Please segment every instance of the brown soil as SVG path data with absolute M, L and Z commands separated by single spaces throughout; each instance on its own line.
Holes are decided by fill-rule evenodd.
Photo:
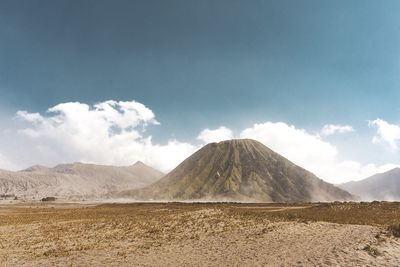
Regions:
M 395 222 L 400 222 L 400 203 L 377 202 L 373 203 L 292 204 L 232 204 L 210 203 L 187 204 L 179 203 L 148 203 L 92 205 L 49 203 L 6 205 L 0 205 L 0 266 L 266 266 L 397 266 L 400 261 L 400 239 L 390 236 L 386 230 L 389 225 Z

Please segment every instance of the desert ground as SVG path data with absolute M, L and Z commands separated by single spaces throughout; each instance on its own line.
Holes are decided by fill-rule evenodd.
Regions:
M 255 204 L 223 203 L 142 203 L 120 204 L 55 203 L 38 203 L 16 203 L 0 205 L 0 266 L 399 266 L 400 260 L 400 230 L 396 227 L 400 222 L 400 202 L 341 203 Z

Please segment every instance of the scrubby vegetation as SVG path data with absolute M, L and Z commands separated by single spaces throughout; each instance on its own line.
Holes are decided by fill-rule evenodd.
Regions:
M 400 203 L 379 202 L 371 203 L 329 203 L 264 204 L 216 203 L 149 203 L 86 205 L 41 202 L 34 205 L 25 204 L 21 205 L 0 206 L 0 259 L 3 251 L 12 251 L 16 255 L 15 246 L 22 254 L 17 256 L 27 260 L 37 261 L 53 258 L 69 257 L 83 252 L 104 251 L 112 251 L 119 257 L 129 257 L 129 255 L 141 255 L 154 248 L 183 244 L 217 236 L 229 237 L 234 233 L 240 233 L 240 239 L 245 243 L 253 239 L 261 240 L 275 231 L 280 231 L 275 238 L 290 238 L 301 237 L 306 228 L 308 232 L 316 225 L 323 228 L 325 224 L 316 224 L 312 222 L 323 221 L 344 224 L 360 224 L 377 226 L 384 230 L 388 229 L 394 236 L 398 236 L 400 226 L 394 222 L 400 222 Z M 381 255 L 379 249 L 379 229 L 368 242 L 362 243 L 360 248 L 378 260 Z M 25 235 L 26 232 L 30 238 L 17 238 L 15 234 Z M 316 230 L 319 237 L 326 235 L 325 231 Z M 353 227 L 358 230 L 358 234 L 367 234 L 357 226 Z M 291 225 L 290 227 L 279 230 L 279 225 Z M 14 234 L 9 234 L 10 229 L 14 229 Z M 372 230 L 369 226 L 361 229 Z M 238 242 L 235 238 L 232 242 Z
M 345 224 L 357 224 L 378 226 L 384 228 L 397 223 L 400 221 L 400 202 L 380 202 L 377 201 L 373 202 L 363 202 L 359 203 L 355 202 L 316 203 L 312 204 L 308 204 L 308 208 L 292 210 L 284 210 L 275 212 L 269 215 L 277 219 L 300 220 L 298 219 L 309 221 L 322 221 Z
M 398 237 L 400 238 L 400 223 L 396 224 L 391 224 L 388 228 L 388 232 L 393 235 L 393 236 Z
M 372 246 L 369 244 L 368 244 L 362 249 L 366 251 L 370 254 L 370 255 L 376 257 L 382 255 L 382 254 L 377 248 Z
M 54 197 L 45 197 L 40 200 L 43 202 L 55 201 L 57 199 Z

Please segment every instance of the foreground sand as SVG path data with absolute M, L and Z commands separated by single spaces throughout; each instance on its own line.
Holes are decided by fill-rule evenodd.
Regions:
M 372 266 L 398 266 L 400 262 L 400 240 L 387 234 L 380 218 L 368 217 L 375 207 L 381 211 L 382 222 L 395 221 L 400 218 L 400 204 L 394 204 L 369 207 L 356 204 L 319 205 L 315 204 L 301 205 L 207 204 L 172 204 L 163 204 L 68 205 L 64 204 L 51 205 L 35 204 L 6 205 L 0 206 L 0 265 L 5 266 L 210 266 Z M 366 225 L 332 223 L 323 216 L 330 216 L 330 212 L 336 214 L 332 221 L 349 220 L 343 215 L 365 213 L 358 223 Z

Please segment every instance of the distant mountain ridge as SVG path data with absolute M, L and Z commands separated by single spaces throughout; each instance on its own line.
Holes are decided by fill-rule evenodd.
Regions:
M 339 185 L 342 188 L 361 198 L 361 200 L 369 201 L 374 200 L 386 200 L 391 201 L 396 200 L 400 200 L 400 168 L 395 168 L 391 170 L 383 173 L 380 173 L 359 181 L 353 181 Z
M 77 197 L 99 197 L 117 191 L 142 187 L 151 184 L 163 176 L 163 173 L 148 166 L 141 162 L 137 162 L 130 166 L 122 167 L 80 163 L 66 164 L 57 165 L 53 168 L 37 165 L 33 166 L 21 171 L 14 172 L 12 171 L 0 170 L 0 194 L 13 194 L 19 197 L 36 198 L 40 198 L 48 196 L 54 196 L 62 198 Z
M 352 196 L 347 192 L 321 180 L 311 173 L 293 163 L 255 140 L 245 139 L 238 139 L 208 144 L 196 152 L 163 178 L 151 185 L 141 189 L 124 191 L 119 194 L 120 196 L 146 200 L 216 200 L 268 202 L 317 201 L 350 200 Z

